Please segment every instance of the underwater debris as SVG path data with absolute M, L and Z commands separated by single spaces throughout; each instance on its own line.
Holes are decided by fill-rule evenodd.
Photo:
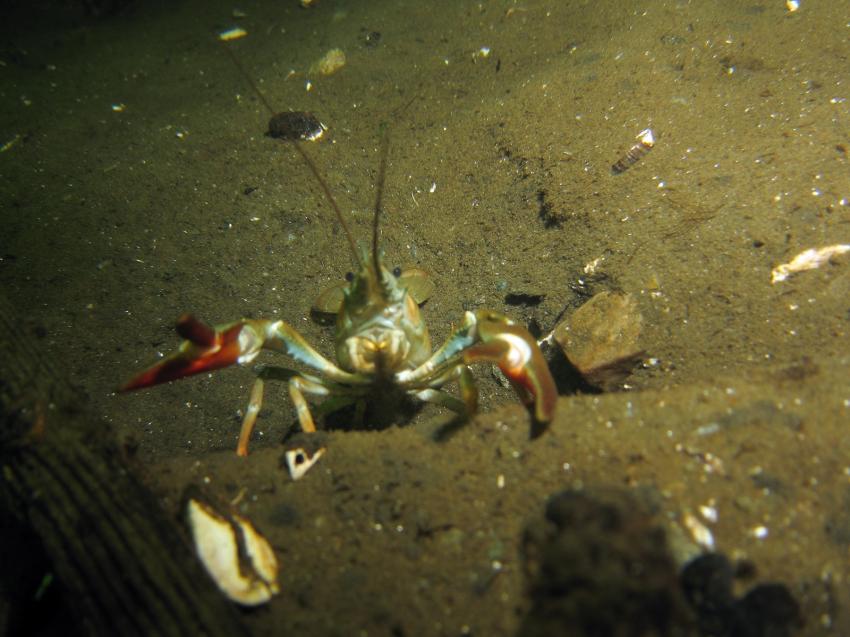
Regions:
M 804 251 L 795 256 L 791 261 L 774 267 L 771 273 L 771 283 L 774 284 L 778 282 L 784 281 L 794 274 L 804 271 L 818 268 L 825 263 L 831 260 L 832 257 L 840 255 L 850 251 L 850 244 L 836 244 L 816 249 L 812 248 Z
M 641 131 L 636 138 L 636 142 L 628 149 L 624 155 L 611 166 L 611 172 L 615 175 L 621 174 L 630 168 L 644 157 L 654 146 L 655 143 L 653 131 L 648 128 Z
M 689 533 L 691 538 L 697 545 L 706 550 L 712 550 L 716 547 L 713 535 L 709 527 L 693 514 L 689 512 L 685 512 L 682 517 L 682 523 Z
M 325 453 L 327 445 L 325 435 L 321 432 L 314 432 L 307 434 L 301 432 L 295 434 L 286 441 L 283 455 L 280 459 L 280 467 L 286 469 L 293 481 L 301 479 L 319 460 Z
M 284 455 L 285 462 L 290 475 L 293 481 L 302 478 L 316 463 L 325 452 L 325 448 L 321 447 L 312 452 L 302 447 L 298 447 L 287 450 Z
M 278 562 L 268 540 L 260 534 L 248 520 L 236 514 L 221 513 L 197 488 L 190 488 L 186 501 L 186 514 L 197 555 L 207 571 L 221 591 L 230 599 L 245 606 L 255 606 L 269 601 L 273 595 L 280 591 L 277 582 Z
M 346 55 L 341 49 L 335 48 L 328 51 L 322 58 L 317 61 L 310 67 L 310 71 L 314 73 L 318 72 L 322 75 L 328 76 L 334 73 L 343 67 L 346 63 Z
M 267 135 L 273 138 L 289 140 L 317 141 L 323 136 L 327 128 L 316 116 L 308 112 L 293 111 L 295 112 L 282 112 L 274 114 L 269 121 Z
M 5 152 L 12 148 L 16 144 L 23 138 L 20 134 L 15 134 L 11 139 L 1 145 L 0 146 L 0 152 Z
M 268 126 L 267 135 L 273 138 L 282 139 L 290 141 L 315 141 L 321 138 L 328 129 L 316 116 L 311 113 L 302 111 L 295 111 L 277 112 L 244 68 L 231 48 L 225 46 L 224 49 L 239 73 L 249 85 L 260 101 L 271 115 Z M 234 39 L 234 37 L 219 37 L 223 40 Z M 231 33 L 239 29 L 231 29 Z M 224 32 L 222 35 L 230 32 Z
M 487 46 L 483 46 L 478 49 L 472 53 L 472 62 L 476 64 L 479 59 L 483 60 L 489 58 L 491 52 L 491 48 Z
M 240 27 L 234 27 L 219 33 L 219 40 L 224 41 L 230 41 L 244 37 L 247 35 L 247 31 Z

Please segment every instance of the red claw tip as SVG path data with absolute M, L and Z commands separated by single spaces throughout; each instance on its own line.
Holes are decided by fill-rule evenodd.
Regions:
M 188 313 L 180 316 L 176 325 L 176 331 L 182 338 L 202 347 L 211 347 L 216 344 L 217 336 L 215 329 L 199 320 L 193 315 Z

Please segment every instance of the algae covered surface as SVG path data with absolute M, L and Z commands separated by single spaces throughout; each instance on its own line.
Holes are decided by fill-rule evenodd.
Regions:
M 25 9 L 4 21 L 0 97 L 2 223 L 0 273 L 4 293 L 128 446 L 149 485 L 177 516 L 182 489 L 195 482 L 234 505 L 271 539 L 281 563 L 281 595 L 245 617 L 255 634 L 514 635 L 530 605 L 520 540 L 551 494 L 564 490 L 615 486 L 652 494 L 670 535 L 693 553 L 695 520 L 710 531 L 716 549 L 755 567 L 749 582 L 783 581 L 802 608 L 805 635 L 849 634 L 850 448 L 843 431 L 850 416 L 849 257 L 842 256 L 773 284 L 770 271 L 808 249 L 850 242 L 850 95 L 846 84 L 848 16 L 841 2 L 808 0 L 792 13 L 782 1 L 338 2 L 323 0 L 306 10 L 294 1 L 135 3 L 98 17 L 58 4 Z M 326 431 L 327 454 L 303 480 L 292 482 L 280 464 L 283 438 L 295 425 L 285 386 L 269 388 L 248 459 L 232 453 L 254 374 L 235 368 L 128 395 L 114 393 L 119 383 L 178 345 L 173 321 L 187 310 L 214 324 L 246 317 L 275 317 L 289 322 L 323 353 L 332 354 L 332 329 L 309 320 L 312 301 L 353 267 L 348 247 L 317 182 L 291 145 L 264 136 L 270 114 L 224 49 L 226 45 L 275 110 L 312 111 L 329 128 L 322 140 L 305 145 L 360 241 L 369 239 L 382 139 L 390 144 L 380 241 L 389 264 L 425 268 L 437 286 L 423 310 L 435 343 L 441 343 L 466 309 L 491 308 L 545 333 L 597 292 L 630 293 L 641 312 L 643 361 L 620 392 L 564 394 L 547 433 L 530 441 L 528 415 L 485 365 L 475 368 L 483 399 L 480 414 L 462 427 L 448 426 L 451 415 L 429 405 L 408 424 L 379 431 Z M 647 127 L 655 133 L 655 146 L 621 175 L 610 170 Z M 346 64 L 328 76 L 309 70 L 332 49 L 344 51 Z M 225 45 L 216 34 L 236 24 L 249 34 Z

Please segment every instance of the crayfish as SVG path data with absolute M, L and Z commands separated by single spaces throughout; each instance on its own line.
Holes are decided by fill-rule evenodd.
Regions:
M 357 269 L 348 280 L 325 291 L 316 303 L 322 311 L 336 314 L 335 344 L 337 364 L 320 354 L 290 325 L 281 320 L 247 319 L 212 327 L 187 314 L 179 318 L 176 329 L 183 340 L 177 352 L 134 377 L 120 389 L 133 390 L 236 364 L 251 364 L 263 349 L 281 352 L 316 372 L 285 370 L 290 395 L 303 433 L 317 431 L 306 396 L 322 400 L 321 413 L 329 413 L 393 391 L 424 401 L 439 404 L 465 417 L 476 413 L 478 393 L 469 365 L 480 362 L 496 363 L 530 409 L 536 429 L 542 429 L 552 420 L 558 396 L 554 381 L 535 339 L 527 330 L 502 314 L 486 310 L 468 311 L 441 347 L 432 353 L 429 334 L 418 307 L 434 287 L 421 270 L 390 270 L 384 265 L 379 244 L 379 226 L 387 144 L 383 145 L 370 249 L 359 249 L 339 208 L 317 168 L 297 140 L 291 140 L 319 182 L 348 241 Z M 248 443 L 262 403 L 265 381 L 273 375 L 262 370 L 253 384 L 237 447 L 237 455 L 248 455 Z M 455 379 L 460 384 L 460 398 L 443 390 L 442 386 Z

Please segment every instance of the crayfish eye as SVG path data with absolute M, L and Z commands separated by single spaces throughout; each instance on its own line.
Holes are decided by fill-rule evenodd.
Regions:
M 349 271 L 345 274 L 345 277 L 344 277 L 347 282 L 349 282 L 353 281 L 354 277 L 354 276 L 353 272 Z
M 392 274 L 398 279 L 401 275 L 402 271 L 400 267 L 397 266 L 392 270 Z

